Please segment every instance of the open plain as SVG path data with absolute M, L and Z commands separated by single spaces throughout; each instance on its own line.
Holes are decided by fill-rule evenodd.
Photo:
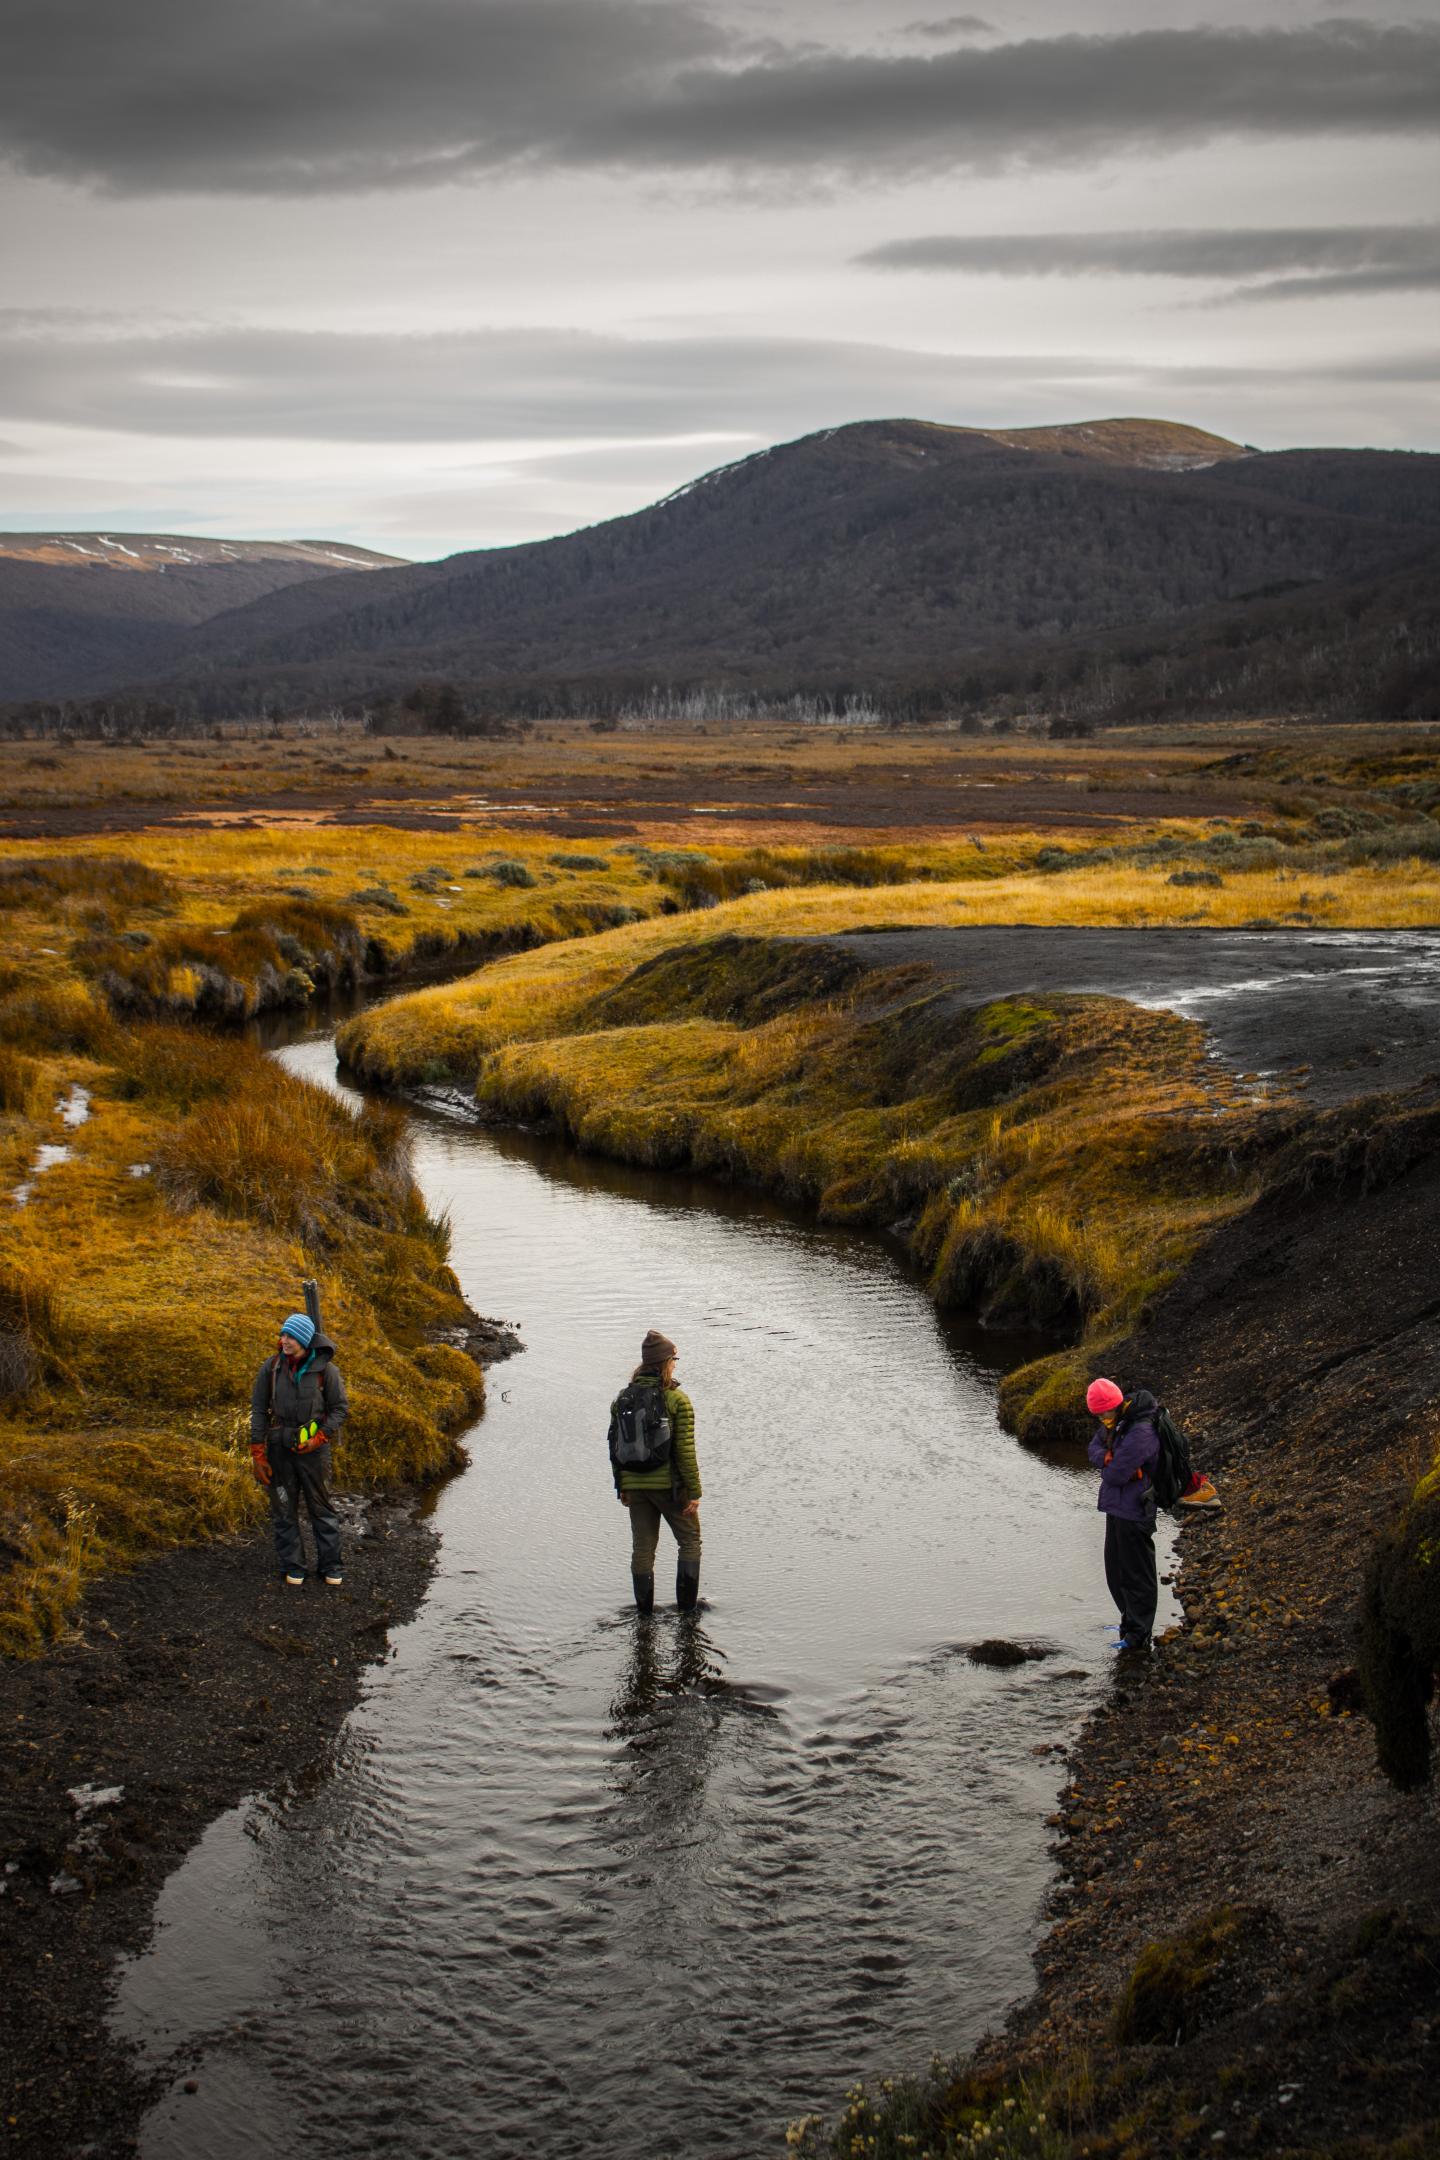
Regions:
M 1141 2157 L 1220 2151 L 1397 2156 L 1425 2151 L 1437 2051 L 1431 1789 L 1397 1794 L 1379 1771 L 1360 1610 L 1379 1553 L 1417 1549 L 1440 1392 L 1435 1346 L 1440 768 L 1430 732 L 1269 728 L 1070 743 L 876 731 L 604 733 L 550 726 L 499 744 L 300 736 L 194 744 L 0 747 L 0 1151 L 15 1213 L 0 1271 L 5 1511 L 5 1932 L 13 1972 L 10 2127 L 19 2152 L 125 2151 L 142 2103 L 98 2027 L 110 1958 L 145 1938 L 150 1897 L 167 1867 L 236 1791 L 323 1769 L 362 1662 L 421 1595 L 425 1540 L 393 1498 L 449 1469 L 490 1353 L 449 1272 L 444 1235 L 409 1183 L 402 1118 L 378 1093 L 351 1110 L 259 1057 L 245 1025 L 380 985 L 405 992 L 342 1027 L 344 1057 L 374 1090 L 422 1092 L 565 1137 L 585 1152 L 771 1189 L 825 1221 L 875 1230 L 906 1251 L 941 1305 L 1045 1330 L 1047 1347 L 1002 1382 L 1002 1411 L 1029 1446 L 1065 1446 L 1089 1372 L 1162 1387 L 1223 1487 L 1226 1514 L 1184 1528 L 1178 1586 L 1184 1620 L 1143 1675 L 1119 1676 L 1072 1752 L 1054 1810 L 1060 1875 L 1037 1951 L 1037 1992 L 970 2062 L 852 2100 L 842 2121 L 796 2128 L 791 2145 L 822 2153 L 1011 2150 Z M 261 1564 L 238 1413 L 277 1282 L 315 1272 L 345 1333 L 358 1413 L 345 1475 L 398 1556 L 315 1655 L 277 1661 L 267 1603 L 245 1621 L 245 1569 Z M 114 1775 L 130 1797 L 102 1835 L 87 1835 L 70 1792 Z M 240 1658 L 199 1619 L 208 1601 L 247 1637 Z M 283 1208 L 266 1173 L 279 1132 L 288 1136 Z M 124 1764 L 104 1733 L 127 1707 Z

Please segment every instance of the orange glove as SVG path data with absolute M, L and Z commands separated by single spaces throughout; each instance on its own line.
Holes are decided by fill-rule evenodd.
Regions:
M 263 1443 L 251 1444 L 252 1469 L 256 1481 L 267 1488 L 273 1480 L 273 1472 L 269 1461 L 267 1446 Z
M 328 1437 L 317 1422 L 300 1428 L 295 1443 L 295 1451 L 301 1453 L 310 1452 L 327 1444 Z

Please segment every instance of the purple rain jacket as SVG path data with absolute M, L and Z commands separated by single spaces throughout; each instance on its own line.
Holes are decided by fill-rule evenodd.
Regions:
M 1154 1523 L 1156 1508 L 1153 1487 L 1153 1470 L 1160 1448 L 1154 1419 L 1159 1406 L 1155 1397 L 1142 1389 L 1129 1398 L 1122 1407 L 1113 1435 L 1098 1425 L 1089 1443 L 1089 1460 L 1100 1472 L 1101 1479 L 1097 1503 L 1099 1510 L 1122 1521 L 1148 1526 Z M 1106 1450 L 1113 1458 L 1106 1464 Z

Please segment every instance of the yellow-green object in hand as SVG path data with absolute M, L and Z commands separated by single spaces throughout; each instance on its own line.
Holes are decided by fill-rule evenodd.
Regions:
M 317 1422 L 313 1422 L 308 1425 L 301 1427 L 297 1437 L 296 1446 L 298 1452 L 305 1452 L 324 1444 L 324 1437 Z

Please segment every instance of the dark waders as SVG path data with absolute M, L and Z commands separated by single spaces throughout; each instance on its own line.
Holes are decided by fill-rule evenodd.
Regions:
M 281 1439 L 271 1437 L 267 1451 L 273 1479 L 267 1489 L 277 1560 L 287 1575 L 306 1572 L 300 1518 L 302 1505 L 308 1516 L 315 1541 L 317 1570 L 320 1575 L 340 1573 L 340 1527 L 330 1486 L 331 1450 L 329 1445 L 301 1454 L 287 1447 Z
M 630 1490 L 627 1501 L 632 1533 L 632 1575 L 637 1609 L 643 1614 L 654 1610 L 654 1568 L 662 1520 L 675 1536 L 678 1550 L 676 1589 L 676 1606 L 683 1611 L 693 1610 L 698 1600 L 701 1554 L 701 1533 L 698 1515 L 685 1516 L 682 1501 L 667 1492 Z
M 1154 1511 L 1147 1522 L 1133 1522 L 1107 1514 L 1104 1555 L 1106 1581 L 1120 1615 L 1122 1636 L 1137 1646 L 1150 1642 L 1159 1598 L 1154 1543 Z

